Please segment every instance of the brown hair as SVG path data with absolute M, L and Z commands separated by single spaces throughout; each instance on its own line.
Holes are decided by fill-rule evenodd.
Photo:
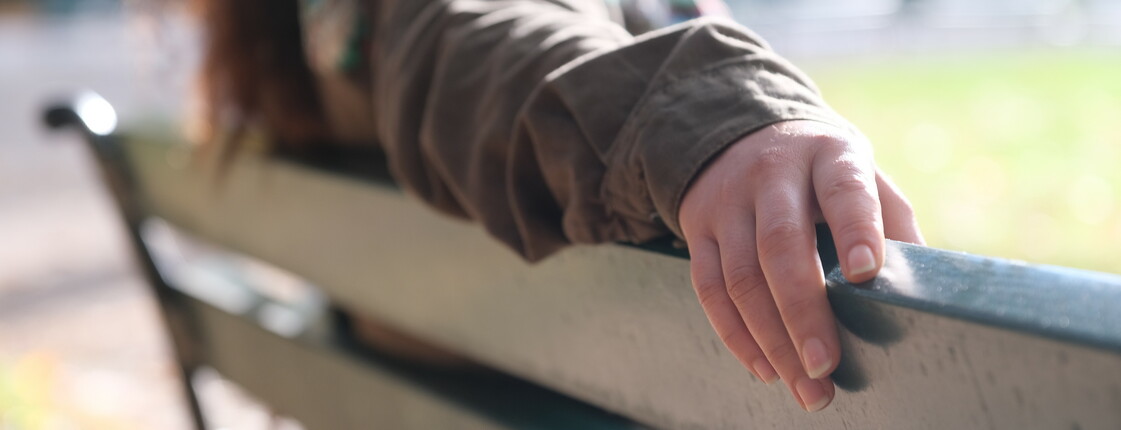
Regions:
M 199 101 L 196 133 L 204 142 L 223 143 L 223 153 L 234 150 L 239 138 L 250 128 L 266 133 L 270 145 L 292 148 L 328 137 L 328 130 L 311 71 L 306 60 L 300 26 L 298 0 L 194 0 L 193 5 L 202 26 L 204 51 L 198 81 Z

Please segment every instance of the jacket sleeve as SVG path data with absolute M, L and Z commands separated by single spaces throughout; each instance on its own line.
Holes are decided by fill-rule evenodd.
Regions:
M 609 19 L 603 3 L 572 0 L 383 0 L 377 10 L 372 61 L 378 136 L 389 158 L 392 173 L 410 192 L 445 212 L 477 220 L 492 234 L 530 260 L 539 260 L 566 244 L 623 241 L 638 243 L 673 233 L 681 237 L 676 213 L 686 187 L 708 160 L 742 136 L 779 120 L 804 119 L 847 124 L 827 107 L 808 78 L 770 50 L 758 37 L 734 23 L 707 19 L 696 20 L 634 38 Z

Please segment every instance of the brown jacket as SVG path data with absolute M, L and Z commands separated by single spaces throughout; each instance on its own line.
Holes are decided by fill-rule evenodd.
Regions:
M 479 221 L 487 231 L 531 260 L 539 260 L 568 243 L 641 242 L 680 232 L 677 215 L 683 192 L 705 163 L 738 138 L 779 120 L 808 119 L 846 125 L 823 101 L 811 81 L 746 29 L 734 23 L 703 18 L 635 37 L 611 20 L 609 10 L 601 0 L 384 0 L 365 4 L 372 21 L 368 81 L 359 84 L 374 103 L 360 107 L 340 101 L 350 96 L 329 82 L 320 82 L 331 118 L 374 118 L 351 127 L 372 135 L 386 151 L 395 177 L 413 194 L 446 213 Z

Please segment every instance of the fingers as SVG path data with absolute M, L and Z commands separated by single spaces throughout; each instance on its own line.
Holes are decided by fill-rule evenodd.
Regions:
M 831 382 L 814 380 L 808 377 L 798 354 L 798 350 L 789 336 L 762 269 L 759 264 L 759 257 L 755 247 L 755 232 L 750 215 L 745 215 L 742 222 L 724 224 L 726 228 L 720 232 L 719 251 L 728 295 L 738 310 L 742 320 L 766 357 L 803 408 L 814 411 L 823 408 L 831 401 Z M 828 390 L 823 384 L 830 384 Z
M 814 233 L 814 217 L 820 214 L 831 227 L 845 277 L 854 282 L 868 281 L 882 268 L 885 250 L 885 231 L 894 238 L 921 243 L 922 239 L 908 204 L 886 176 L 877 176 L 869 145 L 860 138 L 819 123 L 791 121 L 766 128 L 743 138 L 714 160 L 692 184 L 682 200 L 679 219 L 692 253 L 694 286 L 712 325 L 736 358 L 763 380 L 780 377 L 798 402 L 809 411 L 825 408 L 836 393 L 829 376 L 840 360 L 840 341 L 826 294 Z
M 712 326 L 728 350 L 759 379 L 768 384 L 779 379 L 779 375 L 767 360 L 745 325 L 737 309 L 728 295 L 721 269 L 721 262 L 716 243 L 710 240 L 700 239 L 689 244 L 691 259 L 691 271 L 692 281 L 700 303 Z
M 883 213 L 884 231 L 887 238 L 921 245 L 925 245 L 925 241 L 921 233 L 911 205 L 898 188 L 885 173 L 877 169 L 876 182 Z
M 832 312 L 826 296 L 824 277 L 817 251 L 808 180 L 797 176 L 757 192 L 756 209 L 757 243 L 761 267 L 787 331 L 797 350 L 803 367 L 809 377 L 819 379 L 832 372 L 839 360 L 840 348 Z
M 863 282 L 872 279 L 883 265 L 885 244 L 879 197 L 876 185 L 875 172 L 870 156 L 858 153 L 862 150 L 849 143 L 839 144 L 825 144 L 815 157 L 813 163 L 813 186 L 824 218 L 832 230 L 843 272 L 850 282 Z
M 787 333 L 798 354 L 805 376 L 796 381 L 795 387 L 807 410 L 814 411 L 826 407 L 833 397 L 834 389 L 830 380 L 824 378 L 835 369 L 840 357 L 840 348 L 833 316 L 825 292 L 824 278 L 817 253 L 812 218 L 813 204 L 808 193 L 809 184 L 796 179 L 777 183 L 758 192 L 756 203 L 756 226 L 759 261 L 777 308 L 786 327 Z

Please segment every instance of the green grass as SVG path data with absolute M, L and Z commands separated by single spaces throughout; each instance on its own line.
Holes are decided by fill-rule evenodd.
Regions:
M 1121 273 L 1121 53 L 1032 53 L 914 59 L 885 59 L 881 61 L 808 67 L 830 104 L 862 129 L 875 145 L 880 166 L 904 189 L 916 208 L 924 233 L 932 246 L 989 255 Z

